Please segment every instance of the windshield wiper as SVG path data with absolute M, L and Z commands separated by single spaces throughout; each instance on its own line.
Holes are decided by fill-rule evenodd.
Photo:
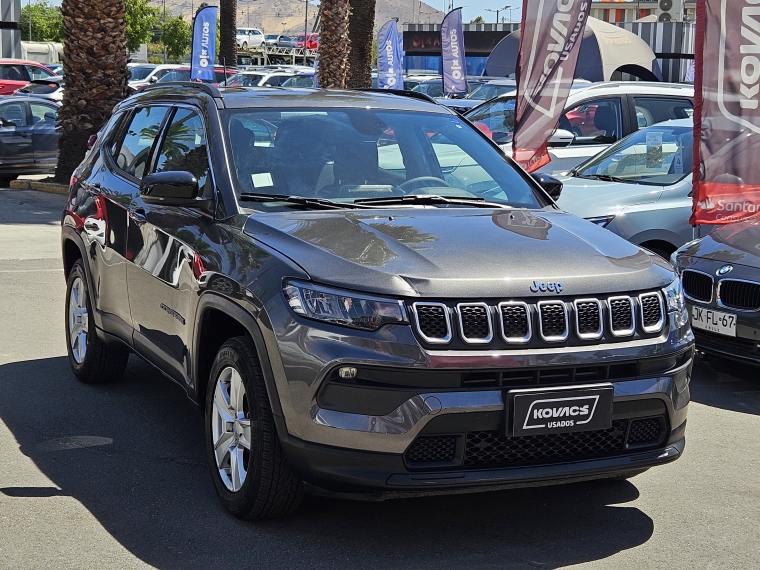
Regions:
M 396 204 L 421 205 L 452 204 L 473 206 L 474 207 L 499 208 L 511 209 L 513 207 L 508 205 L 499 203 L 487 202 L 482 198 L 478 197 L 448 197 L 432 194 L 424 194 L 422 195 L 410 195 L 386 197 L 358 199 L 354 201 L 355 204 L 362 205 L 392 205 Z
M 611 182 L 618 182 L 627 183 L 628 181 L 621 178 L 615 177 L 610 175 L 598 174 L 581 175 L 576 173 L 577 176 L 581 178 L 592 179 Z
M 325 199 L 283 195 L 278 194 L 256 193 L 241 193 L 240 196 L 241 201 L 264 202 L 282 202 L 320 209 L 335 209 L 358 208 L 362 207 L 351 203 L 340 203 Z

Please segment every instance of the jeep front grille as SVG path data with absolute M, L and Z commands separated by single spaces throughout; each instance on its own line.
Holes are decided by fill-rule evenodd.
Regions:
M 690 270 L 684 270 L 682 276 L 682 282 L 685 295 L 694 300 L 705 303 L 711 303 L 713 295 L 713 279 L 711 275 L 706 274 Z
M 499 311 L 501 323 L 501 330 L 504 340 L 509 343 L 524 343 L 530 340 L 532 333 L 530 309 L 527 304 L 522 302 L 505 302 L 499 304 Z
M 568 335 L 567 309 L 563 301 L 539 301 L 538 305 L 539 309 L 540 328 L 543 339 L 550 342 L 559 341 L 564 341 Z
M 760 310 L 760 284 L 752 282 L 729 279 L 725 279 L 719 282 L 718 297 L 720 304 L 726 307 L 741 310 L 753 311 Z
M 593 339 L 600 338 L 603 332 L 602 325 L 602 314 L 601 303 L 595 299 L 583 299 L 575 301 L 576 324 L 578 336 L 584 339 Z
M 642 328 L 647 332 L 656 332 L 662 329 L 664 322 L 664 311 L 662 297 L 657 293 L 647 293 L 639 296 L 640 313 Z
M 457 311 L 459 318 L 460 333 L 466 342 L 476 344 L 490 342 L 493 336 L 492 331 L 491 316 L 489 313 L 489 307 L 484 303 L 472 303 L 470 304 L 461 304 L 457 305 Z
M 448 308 L 443 303 L 414 303 L 413 308 L 418 331 L 424 340 L 429 343 L 438 344 L 448 343 L 451 339 L 451 328 L 449 317 Z
M 633 334 L 635 330 L 634 322 L 633 307 L 632 301 L 630 297 L 613 297 L 608 300 L 610 311 L 610 324 L 612 334 L 616 336 L 629 336 Z

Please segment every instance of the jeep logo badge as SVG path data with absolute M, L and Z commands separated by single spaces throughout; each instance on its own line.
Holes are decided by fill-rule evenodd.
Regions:
M 548 292 L 560 294 L 562 292 L 563 288 L 562 284 L 558 282 L 538 282 L 534 280 L 531 286 L 530 285 L 530 290 L 535 293 L 544 293 Z

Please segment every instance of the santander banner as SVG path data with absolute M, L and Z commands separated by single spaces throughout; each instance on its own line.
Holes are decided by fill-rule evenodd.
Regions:
M 384 25 L 380 30 L 378 34 L 378 52 L 377 63 L 378 83 L 379 89 L 403 89 L 403 59 L 400 41 L 399 39 L 396 20 L 391 20 Z
M 591 5 L 591 0 L 532 0 L 523 2 L 523 10 L 517 70 L 518 84 L 513 140 L 514 158 L 524 168 L 531 172 L 550 162 L 547 146 L 547 141 L 557 127 L 571 88 L 580 46 Z
M 214 65 L 216 54 L 216 36 L 217 6 L 208 6 L 198 10 L 194 19 L 191 58 L 191 80 L 196 81 L 201 80 L 214 81 Z
M 441 39 L 443 74 L 443 91 L 447 94 L 466 94 L 468 90 L 466 75 L 466 64 L 462 23 L 461 8 L 456 8 L 446 15 L 441 26 Z
M 693 225 L 708 224 L 725 224 L 748 218 L 760 213 L 760 166 L 756 163 L 760 157 L 760 0 L 704 0 L 697 3 L 697 30 L 696 45 L 703 49 L 696 49 L 694 135 L 695 141 L 693 163 L 693 212 L 690 221 Z

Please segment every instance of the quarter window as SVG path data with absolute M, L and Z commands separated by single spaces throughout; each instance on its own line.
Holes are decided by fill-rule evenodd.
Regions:
M 622 138 L 621 108 L 620 99 L 603 99 L 587 102 L 570 109 L 561 117 L 558 127 L 572 132 L 576 136 L 571 145 L 610 144 Z
M 132 118 L 119 148 L 116 160 L 118 167 L 126 173 L 138 179 L 142 179 L 146 172 L 152 146 L 159 132 L 160 128 L 168 109 L 164 107 L 144 107 L 136 112 Z
M 161 144 L 161 149 L 156 167 L 156 172 L 177 171 L 185 171 L 190 172 L 197 178 L 200 188 L 204 188 L 209 180 L 209 163 L 207 149 L 207 142 L 201 118 L 196 112 L 185 109 L 178 109 L 174 115 Z

